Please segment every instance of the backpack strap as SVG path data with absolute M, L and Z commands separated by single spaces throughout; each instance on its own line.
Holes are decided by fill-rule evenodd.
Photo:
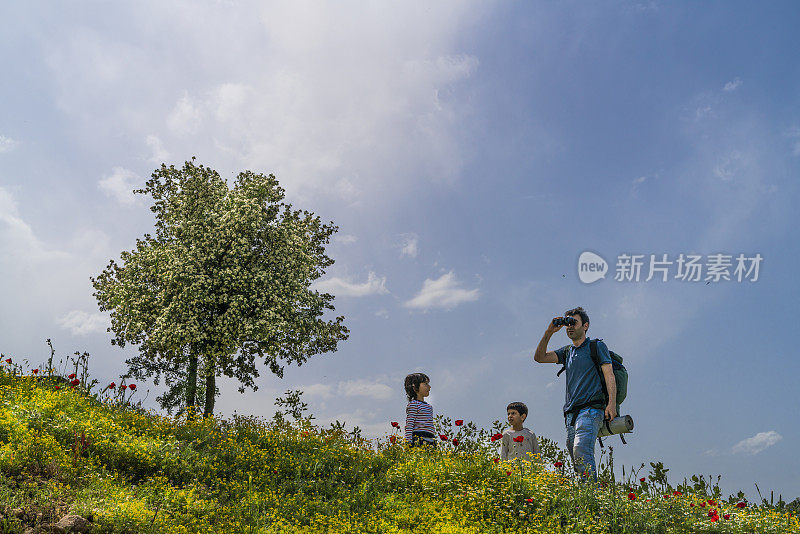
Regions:
M 596 339 L 590 341 L 590 352 L 592 360 L 605 388 L 605 382 L 600 365 Z
M 597 339 L 592 339 L 594 340 L 590 340 L 590 353 L 596 369 L 600 379 L 601 385 L 603 389 L 605 399 L 607 404 L 609 401 L 609 396 L 604 376 L 601 369 L 597 347 Z
M 560 377 L 561 374 L 566 371 L 566 362 L 569 356 L 569 345 L 562 347 L 562 349 L 565 349 L 564 362 L 564 363 L 561 368 L 557 373 L 557 377 Z

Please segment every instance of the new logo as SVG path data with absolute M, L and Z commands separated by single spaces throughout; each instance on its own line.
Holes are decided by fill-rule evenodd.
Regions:
M 585 251 L 580 256 L 578 260 L 578 275 L 581 282 L 587 284 L 593 283 L 605 277 L 608 271 L 608 264 L 601 256 L 589 251 Z

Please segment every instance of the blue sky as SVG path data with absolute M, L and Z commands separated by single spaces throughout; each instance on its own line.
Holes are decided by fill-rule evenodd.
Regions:
M 319 422 L 343 420 L 379 438 L 404 414 L 403 376 L 418 369 L 431 375 L 434 411 L 489 426 L 513 399 L 530 406 L 529 428 L 563 443 L 563 380 L 555 378 L 556 367 L 534 363 L 531 357 L 549 318 L 579 304 L 591 314 L 590 333 L 624 356 L 631 379 L 625 409 L 637 422 L 628 446 L 615 445 L 616 462 L 632 466 L 662 459 L 675 480 L 693 474 L 722 474 L 723 491 L 755 494 L 755 483 L 791 499 L 800 495 L 796 406 L 800 366 L 795 355 L 798 242 L 794 235 L 800 164 L 800 10 L 794 2 L 750 3 L 468 3 L 222 2 L 71 3 L 69 9 L 38 2 L 0 6 L 0 110 L 0 350 L 18 360 L 44 361 L 48 336 L 60 355 L 89 350 L 93 375 L 110 381 L 121 374 L 130 351 L 111 346 L 88 279 L 153 226 L 147 202 L 130 194 L 162 162 L 178 165 L 192 156 L 230 177 L 244 169 L 276 174 L 295 206 L 312 210 L 341 228 L 329 251 L 337 261 L 319 286 L 336 294 L 337 313 L 345 314 L 352 336 L 338 351 L 287 370 L 284 380 L 262 375 L 259 392 L 237 393 L 235 383 L 224 383 L 219 410 L 271 416 L 273 399 L 287 389 L 301 388 Z M 675 279 L 622 282 L 613 279 L 617 257 L 624 254 L 763 256 L 758 281 L 687 282 Z M 610 274 L 593 284 L 580 283 L 577 262 L 582 251 L 594 251 L 608 262 Z M 550 349 L 568 343 L 559 333 Z

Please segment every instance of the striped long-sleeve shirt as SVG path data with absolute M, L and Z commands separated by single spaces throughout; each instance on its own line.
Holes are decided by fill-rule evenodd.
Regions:
M 433 420 L 433 409 L 431 405 L 426 402 L 414 399 L 408 403 L 406 411 L 405 438 L 410 442 L 412 441 L 412 435 L 414 431 L 426 431 L 432 434 L 435 432 Z

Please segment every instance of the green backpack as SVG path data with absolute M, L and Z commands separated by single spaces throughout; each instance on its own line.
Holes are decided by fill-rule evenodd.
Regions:
M 616 401 L 617 415 L 620 415 L 620 405 L 625 399 L 627 395 L 628 373 L 622 362 L 623 358 L 613 351 L 609 351 L 616 384 Z M 596 369 L 600 377 L 606 404 L 608 401 L 608 393 L 606 387 L 605 380 L 600 366 L 599 357 L 597 351 L 597 339 L 590 341 L 590 353 Z M 557 374 L 557 376 L 566 370 L 566 364 L 564 364 Z M 569 349 L 570 345 L 566 345 L 563 349 Z

